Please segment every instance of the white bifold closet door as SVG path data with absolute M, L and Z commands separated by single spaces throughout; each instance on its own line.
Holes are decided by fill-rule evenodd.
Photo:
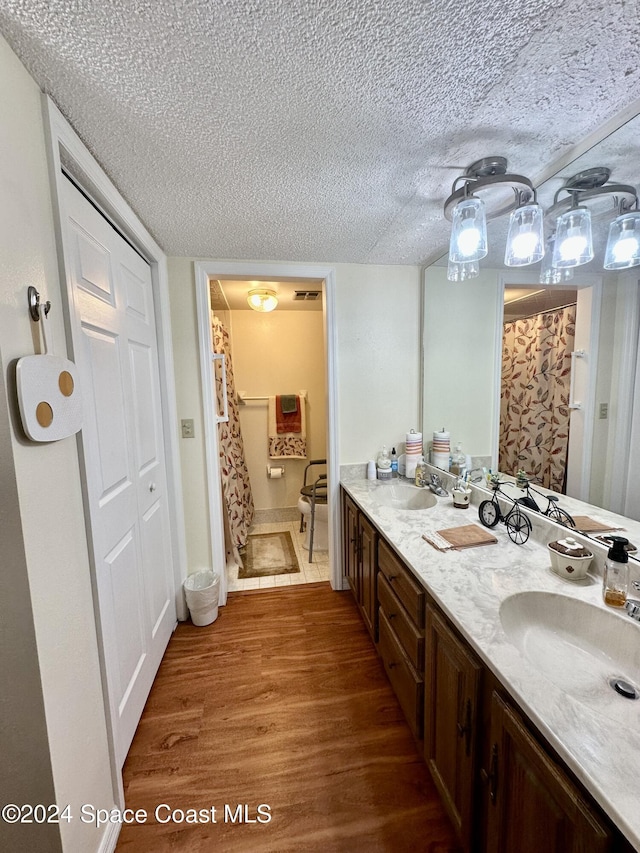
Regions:
M 81 434 L 82 458 L 98 632 L 108 696 L 108 714 L 118 768 L 124 762 L 155 675 L 176 622 L 169 535 L 169 518 L 157 347 L 150 266 L 77 189 L 69 180 L 63 181 L 62 218 L 74 355 L 80 374 L 84 404 L 84 422 Z

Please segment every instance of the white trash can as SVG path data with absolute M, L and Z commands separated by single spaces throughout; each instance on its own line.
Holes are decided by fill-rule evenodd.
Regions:
M 219 590 L 220 580 L 219 576 L 211 570 L 201 570 L 190 575 L 185 579 L 183 586 L 192 622 L 197 626 L 206 626 L 215 621 L 218 615 Z

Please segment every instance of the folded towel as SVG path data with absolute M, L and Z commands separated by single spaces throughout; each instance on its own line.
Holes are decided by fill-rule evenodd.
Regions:
M 276 415 L 277 406 L 275 397 L 268 397 L 268 448 L 269 458 L 273 459 L 294 458 L 307 459 L 306 436 L 306 410 L 304 399 L 300 398 L 298 402 L 298 407 L 300 419 L 300 430 L 296 433 L 291 432 L 279 433 L 277 428 Z
M 278 434 L 293 433 L 300 433 L 301 429 L 301 406 L 298 406 L 297 398 L 294 394 L 295 408 L 289 412 L 285 412 L 282 401 L 291 399 L 290 396 L 276 396 L 276 426 Z
M 280 402 L 282 414 L 290 414 L 298 412 L 298 395 L 280 395 Z

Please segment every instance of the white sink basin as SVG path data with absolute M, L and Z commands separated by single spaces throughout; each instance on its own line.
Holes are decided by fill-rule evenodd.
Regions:
M 372 490 L 371 497 L 377 504 L 400 510 L 418 510 L 427 509 L 436 505 L 438 499 L 430 490 L 403 483 L 391 483 L 381 483 Z
M 612 679 L 621 679 L 633 686 L 640 696 L 640 625 L 624 615 L 574 598 L 542 591 L 531 591 L 511 595 L 500 606 L 500 619 L 506 635 L 530 663 L 552 682 L 579 701 L 597 711 L 613 715 L 622 722 L 638 727 L 640 723 L 640 700 L 624 698 L 611 685 Z

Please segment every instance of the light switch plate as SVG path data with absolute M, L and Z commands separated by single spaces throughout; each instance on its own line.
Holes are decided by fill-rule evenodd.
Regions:
M 608 403 L 604 402 L 599 404 L 599 419 L 607 419 L 608 415 Z
M 194 419 L 182 419 L 181 421 L 182 437 L 185 438 L 194 438 Z

